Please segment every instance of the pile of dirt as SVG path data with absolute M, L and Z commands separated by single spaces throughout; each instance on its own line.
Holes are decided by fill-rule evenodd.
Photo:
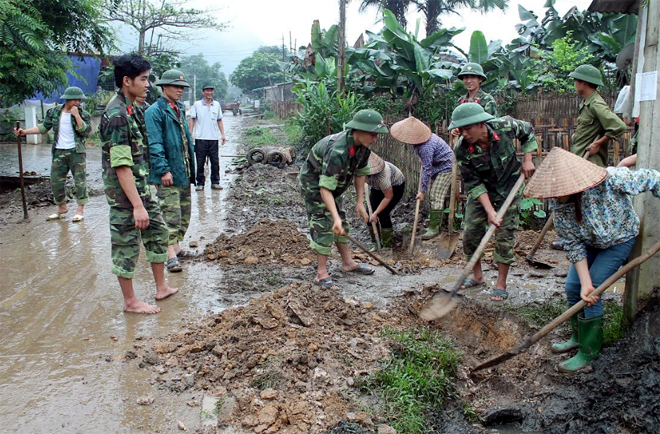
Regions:
M 260 265 L 275 264 L 289 266 L 303 266 L 310 265 L 315 259 L 312 251 L 309 247 L 309 241 L 306 235 L 299 232 L 294 224 L 286 220 L 279 220 L 273 221 L 265 220 L 251 227 L 247 232 L 231 236 L 222 233 L 213 243 L 206 245 L 204 252 L 205 259 L 211 261 L 219 260 L 232 265 L 241 263 L 247 265 L 262 264 Z
M 0 224 L 14 223 L 22 219 L 23 212 L 21 192 L 19 188 L 0 193 L 0 209 L 2 209 L 2 213 L 0 213 Z M 54 201 L 49 181 L 46 177 L 43 182 L 25 186 L 26 192 L 26 199 L 28 211 L 32 209 L 37 208 L 54 205 Z
M 257 433 L 318 433 L 326 431 L 342 421 L 347 420 L 372 428 L 377 422 L 360 409 L 354 398 L 359 393 L 353 387 L 360 376 L 378 369 L 382 360 L 389 357 L 390 349 L 388 341 L 380 335 L 385 322 L 391 327 L 409 327 L 419 324 L 419 320 L 408 313 L 396 318 L 383 311 L 375 312 L 373 305 L 343 299 L 335 293 L 321 290 L 309 283 L 295 283 L 252 301 L 248 306 L 231 309 L 210 317 L 199 326 L 183 330 L 165 340 L 144 346 L 136 345 L 137 353 L 129 351 L 129 358 L 137 358 L 141 366 L 152 365 L 158 375 L 157 382 L 166 388 L 177 392 L 192 387 L 221 398 L 222 405 L 218 413 L 218 426 L 244 427 Z

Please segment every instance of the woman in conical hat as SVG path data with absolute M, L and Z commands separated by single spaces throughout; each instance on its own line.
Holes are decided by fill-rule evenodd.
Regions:
M 370 153 L 368 164 L 371 173 L 366 177 L 366 182 L 371 188 L 368 200 L 370 201 L 373 212 L 369 220 L 369 230 L 372 240 L 376 246 L 372 223 L 379 223 L 382 245 L 383 248 L 388 249 L 393 247 L 393 226 L 390 214 L 402 197 L 405 190 L 405 178 L 402 172 L 393 164 L 384 160 L 379 156 L 373 152 Z
M 579 349 L 577 355 L 560 364 L 559 370 L 570 372 L 581 368 L 599 355 L 603 337 L 603 308 L 599 297 L 589 295 L 623 265 L 633 249 L 639 231 L 640 221 L 633 208 L 631 196 L 650 190 L 655 197 L 660 197 L 660 172 L 656 170 L 642 169 L 631 171 L 627 168 L 603 168 L 560 148 L 554 148 L 540 166 L 525 189 L 525 195 L 537 198 L 552 198 L 551 207 L 554 211 L 554 223 L 557 233 L 566 243 L 568 258 L 571 264 L 566 280 L 565 289 L 569 307 L 583 300 L 588 304 L 582 313 L 571 319 L 572 333 L 571 339 L 565 343 L 552 345 L 553 352 L 561 353 Z

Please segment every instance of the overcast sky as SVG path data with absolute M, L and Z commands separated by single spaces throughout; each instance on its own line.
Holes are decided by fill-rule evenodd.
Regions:
M 216 15 L 220 21 L 229 22 L 229 28 L 224 31 L 194 31 L 190 42 L 181 43 L 178 47 L 186 54 L 203 54 L 210 64 L 220 60 L 228 76 L 242 59 L 248 56 L 261 45 L 281 45 L 283 35 L 285 46 L 289 47 L 289 31 L 299 46 L 309 43 L 313 19 L 318 19 L 325 30 L 338 22 L 338 0 L 330 0 L 193 0 L 188 4 L 198 8 L 217 8 Z M 460 11 L 460 15 L 442 16 L 443 27 L 465 27 L 465 31 L 455 38 L 455 43 L 464 50 L 468 49 L 471 32 L 475 30 L 483 31 L 488 41 L 500 39 L 507 43 L 517 36 L 514 26 L 519 22 L 518 3 L 542 17 L 546 11 L 543 7 L 545 0 L 510 0 L 510 7 L 505 11 L 490 12 L 486 16 L 466 8 Z M 381 29 L 380 14 L 375 7 L 364 12 L 357 11 L 361 0 L 351 0 L 347 10 L 347 42 L 352 45 L 364 30 L 376 32 Z M 561 15 L 575 5 L 581 10 L 587 9 L 592 0 L 557 0 L 555 6 Z M 424 20 L 413 5 L 408 11 L 408 29 L 414 31 L 417 18 L 422 18 L 420 24 L 420 37 L 424 36 Z M 119 34 L 123 50 L 135 48 L 137 37 L 123 28 Z

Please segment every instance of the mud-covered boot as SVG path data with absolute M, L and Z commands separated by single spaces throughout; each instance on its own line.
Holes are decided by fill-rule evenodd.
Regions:
M 581 314 L 578 317 L 578 330 L 579 350 L 577 354 L 559 365 L 559 369 L 564 372 L 573 372 L 580 369 L 599 356 L 603 338 L 603 315 L 587 319 Z
M 558 354 L 568 352 L 575 349 L 579 348 L 578 333 L 578 324 L 577 315 L 575 315 L 570 318 L 572 333 L 571 338 L 567 341 L 562 343 L 558 343 L 552 344 L 551 348 L 551 352 Z
M 442 222 L 442 218 L 444 214 L 444 210 L 431 210 L 429 218 L 429 226 L 426 232 L 422 236 L 422 240 L 429 240 L 439 235 L 440 231 L 440 227 Z
M 393 247 L 393 229 L 391 228 L 385 228 L 381 230 L 381 238 L 382 248 L 385 249 L 392 249 Z
M 372 225 L 369 225 L 368 228 L 372 243 L 372 245 L 369 250 L 369 251 L 373 252 L 378 251 L 378 246 L 374 230 Z

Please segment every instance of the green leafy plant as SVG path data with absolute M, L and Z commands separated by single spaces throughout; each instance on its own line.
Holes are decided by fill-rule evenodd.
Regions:
M 398 432 L 415 434 L 428 432 L 430 423 L 424 416 L 430 410 L 441 407 L 445 399 L 454 394 L 454 376 L 462 355 L 454 346 L 452 342 L 440 336 L 437 331 L 425 328 L 398 332 L 388 329 L 383 334 L 393 340 L 392 357 L 383 363 L 383 367 L 359 384 L 362 391 L 376 392 L 384 398 L 383 415 Z
M 532 227 L 534 218 L 542 219 L 547 216 L 546 212 L 542 209 L 537 209 L 543 206 L 543 202 L 541 200 L 534 198 L 523 198 L 519 207 L 521 224 L 525 227 Z

